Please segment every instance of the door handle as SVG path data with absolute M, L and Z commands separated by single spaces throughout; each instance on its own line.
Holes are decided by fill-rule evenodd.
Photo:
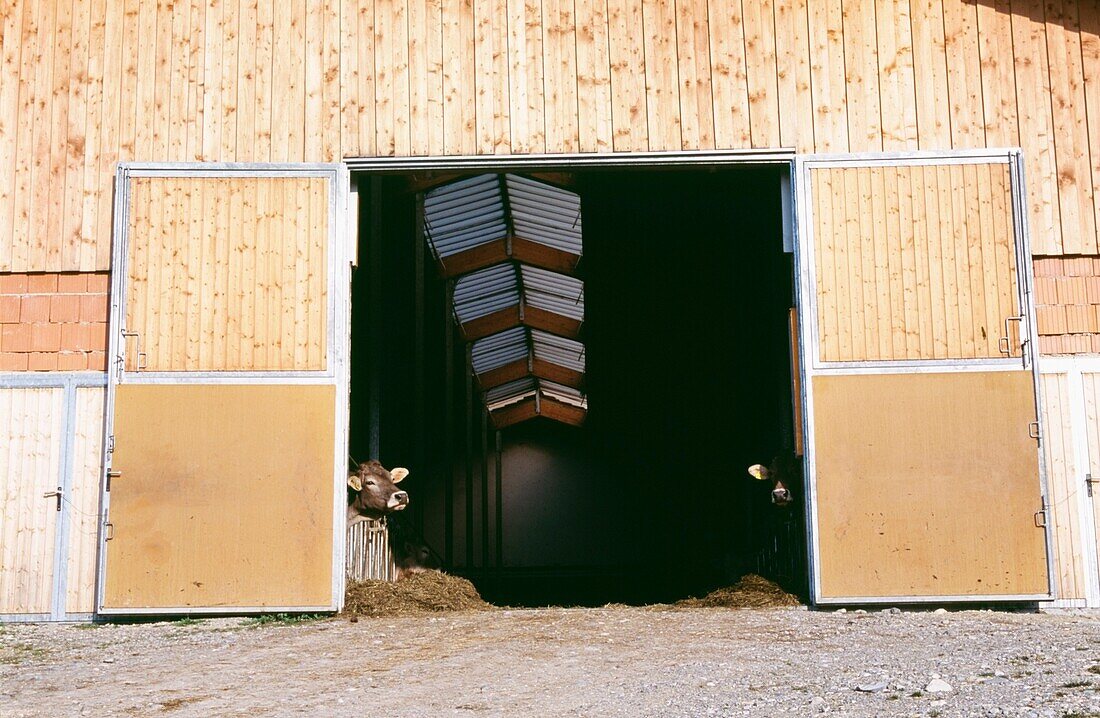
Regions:
M 106 492 L 111 492 L 111 486 L 112 480 L 121 476 L 121 471 L 115 470 L 107 470 Z
M 62 507 L 62 498 L 63 496 L 62 487 L 58 486 L 55 491 L 44 492 L 43 497 L 48 499 L 52 497 L 56 498 L 56 511 L 60 512 Z
M 1035 512 L 1034 517 L 1035 526 L 1039 528 L 1045 528 L 1047 524 L 1046 523 L 1046 508 L 1038 510 L 1040 511 Z

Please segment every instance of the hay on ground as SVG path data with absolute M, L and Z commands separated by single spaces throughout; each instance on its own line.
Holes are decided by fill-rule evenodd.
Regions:
M 416 573 L 395 582 L 372 580 L 349 583 L 346 591 L 344 613 L 349 615 L 368 616 L 407 616 L 450 611 L 478 611 L 492 609 L 491 605 L 485 602 L 471 582 L 465 579 L 433 570 Z
M 797 597 L 785 591 L 773 582 L 753 574 L 743 576 L 735 585 L 716 589 L 702 598 L 690 598 L 679 601 L 674 605 L 678 607 L 716 607 L 739 608 L 762 608 L 791 607 L 801 605 Z

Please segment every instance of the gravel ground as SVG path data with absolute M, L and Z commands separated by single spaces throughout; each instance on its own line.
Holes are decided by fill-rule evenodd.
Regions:
M 447 716 L 775 716 L 1031 716 L 1061 718 L 1100 716 L 1100 615 L 989 612 L 817 612 L 795 609 L 753 610 L 611 608 L 515 610 L 405 618 L 324 619 L 292 624 L 229 619 L 107 626 L 11 625 L 0 627 L 0 716 Z

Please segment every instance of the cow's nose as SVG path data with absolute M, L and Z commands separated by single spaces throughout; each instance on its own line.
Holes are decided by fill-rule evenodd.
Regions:
M 407 492 L 399 491 L 394 494 L 394 498 L 398 503 L 403 504 L 408 503 L 408 496 Z
M 776 489 L 772 491 L 772 499 L 773 503 L 786 503 L 790 498 L 790 492 L 786 489 Z

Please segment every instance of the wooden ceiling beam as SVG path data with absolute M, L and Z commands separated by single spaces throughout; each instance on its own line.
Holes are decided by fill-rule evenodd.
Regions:
M 586 409 L 562 402 L 544 394 L 540 397 L 539 416 L 578 427 L 584 424 L 586 417 Z
M 521 325 L 518 304 L 472 320 L 460 325 L 460 330 L 465 341 L 470 342 Z
M 502 429 L 533 418 L 537 416 L 535 398 L 530 398 L 489 412 L 495 428 Z
M 520 359 L 503 366 L 478 374 L 477 378 L 480 388 L 484 391 L 530 375 L 527 359 Z
M 545 331 L 556 335 L 575 340 L 579 338 L 581 326 L 581 322 L 577 320 L 526 304 L 524 310 L 523 324 L 527 326 Z

